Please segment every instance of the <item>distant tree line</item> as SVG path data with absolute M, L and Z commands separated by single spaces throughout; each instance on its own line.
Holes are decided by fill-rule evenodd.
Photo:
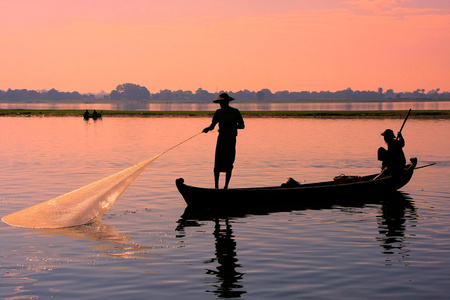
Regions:
M 0 101 L 6 101 L 4 100 L 13 101 L 37 101 L 41 100 L 58 101 L 66 101 L 96 99 L 96 97 L 92 94 L 81 94 L 78 92 L 62 92 L 55 90 L 57 89 L 34 91 L 36 90 L 18 89 L 9 89 L 5 91 L 0 90 Z
M 314 92 L 306 91 L 296 92 L 284 91 L 272 92 L 268 89 L 263 89 L 259 91 L 242 90 L 237 92 L 227 91 L 220 91 L 211 93 L 199 87 L 195 92 L 179 90 L 174 91 L 166 89 L 153 94 L 145 87 L 131 83 L 125 83 L 119 85 L 113 90 L 109 94 L 105 93 L 100 96 L 96 96 L 92 94 L 81 94 L 77 92 L 61 92 L 54 89 L 37 91 L 24 89 L 18 90 L 9 89 L 5 91 L 0 90 L 0 101 L 72 101 L 81 100 L 124 101 L 183 102 L 208 102 L 215 98 L 219 93 L 226 92 L 231 96 L 242 102 L 299 102 L 311 100 L 327 100 L 374 101 L 412 99 L 432 99 L 437 100 L 446 99 L 450 99 L 450 92 L 441 92 L 440 89 L 431 90 L 427 92 L 423 89 L 418 89 L 412 92 L 394 92 L 392 88 L 385 91 L 381 87 L 376 91 L 365 91 L 353 90 L 350 88 L 334 92 L 326 91 Z

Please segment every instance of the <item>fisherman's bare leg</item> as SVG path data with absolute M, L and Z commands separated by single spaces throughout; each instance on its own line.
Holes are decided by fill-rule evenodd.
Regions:
M 219 182 L 220 172 L 216 171 L 214 171 L 215 188 L 216 189 L 220 188 L 219 187 Z
M 232 175 L 232 171 L 230 170 L 231 171 L 227 171 L 226 174 L 225 184 L 224 189 L 228 189 L 228 186 Z

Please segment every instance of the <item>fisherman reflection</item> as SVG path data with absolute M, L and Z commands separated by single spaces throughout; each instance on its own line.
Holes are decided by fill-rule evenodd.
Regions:
M 407 244 L 405 241 L 406 220 L 413 220 L 417 219 L 415 208 L 410 200 L 411 198 L 404 194 L 398 193 L 391 199 L 386 199 L 381 207 L 382 211 L 382 215 L 379 218 L 378 224 L 379 232 L 381 236 L 378 240 L 380 241 L 383 248 L 383 254 L 394 254 L 397 250 L 404 258 L 407 252 L 403 249 Z
M 406 164 L 406 159 L 402 148 L 405 146 L 405 142 L 401 132 L 398 132 L 397 138 L 391 129 L 386 129 L 382 134 L 387 145 L 387 150 L 381 146 L 378 150 L 378 160 L 382 161 L 382 174 L 388 174 L 396 173 L 402 170 Z
M 225 221 L 225 228 L 222 230 L 219 219 L 215 219 L 215 227 L 214 234 L 216 241 L 215 245 L 216 251 L 216 258 L 218 263 L 217 270 L 208 270 L 206 274 L 211 274 L 216 275 L 219 280 L 219 284 L 215 285 L 218 290 L 211 291 L 222 298 L 232 298 L 239 297 L 247 292 L 236 290 L 244 287 L 237 283 L 242 279 L 244 274 L 236 271 L 236 268 L 241 267 L 236 256 L 236 244 L 228 218 Z
M 216 124 L 219 123 L 219 133 L 216 146 L 214 172 L 215 188 L 219 189 L 219 182 L 220 172 L 225 172 L 226 174 L 224 189 L 227 189 L 231 178 L 233 166 L 235 160 L 236 150 L 236 137 L 238 133 L 238 129 L 244 129 L 245 127 L 243 119 L 238 109 L 229 106 L 229 102 L 235 99 L 224 93 L 222 93 L 212 102 L 219 103 L 221 108 L 215 111 L 211 124 L 203 130 L 204 134 L 214 129 Z

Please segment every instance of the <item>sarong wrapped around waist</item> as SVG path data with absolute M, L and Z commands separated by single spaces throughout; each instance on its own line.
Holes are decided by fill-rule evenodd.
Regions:
M 236 150 L 236 134 L 227 134 L 219 133 L 217 140 L 215 156 L 215 160 L 214 171 L 217 172 L 225 172 L 233 170 L 233 165 L 235 160 Z

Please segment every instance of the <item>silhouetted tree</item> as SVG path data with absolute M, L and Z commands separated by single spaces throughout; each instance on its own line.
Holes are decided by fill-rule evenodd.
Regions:
M 173 96 L 174 100 L 189 100 L 193 99 L 193 93 L 190 91 L 186 91 L 178 90 L 173 92 Z
M 395 93 L 394 93 L 393 89 L 389 89 L 385 92 L 385 96 L 389 98 L 391 98 L 395 97 Z
M 195 93 L 195 99 L 201 101 L 207 101 L 212 99 L 213 97 L 214 96 L 207 91 L 201 88 L 198 88 Z
M 60 97 L 59 92 L 55 89 L 53 88 L 46 93 L 46 98 L 49 100 L 60 100 Z
M 123 99 L 126 100 L 149 100 L 150 98 L 150 93 L 146 87 L 143 87 L 139 85 L 130 83 L 123 83 L 125 84 L 118 85 L 115 90 L 112 91 L 110 95 L 110 99 L 117 100 Z
M 290 99 L 290 95 L 289 91 L 285 90 L 286 91 L 279 91 L 275 93 L 275 96 L 274 94 L 276 100 L 288 100 Z
M 110 92 L 109 98 L 112 100 L 120 100 L 121 98 L 121 94 L 118 90 L 114 90 Z
M 256 95 L 258 101 L 264 101 L 265 97 L 265 93 L 261 90 L 257 92 Z
M 262 89 L 256 93 L 257 99 L 259 101 L 271 101 L 275 99 L 275 97 L 273 93 L 268 89 Z
M 159 99 L 162 100 L 174 100 L 173 92 L 170 90 L 166 89 L 164 90 L 160 90 L 159 95 Z

